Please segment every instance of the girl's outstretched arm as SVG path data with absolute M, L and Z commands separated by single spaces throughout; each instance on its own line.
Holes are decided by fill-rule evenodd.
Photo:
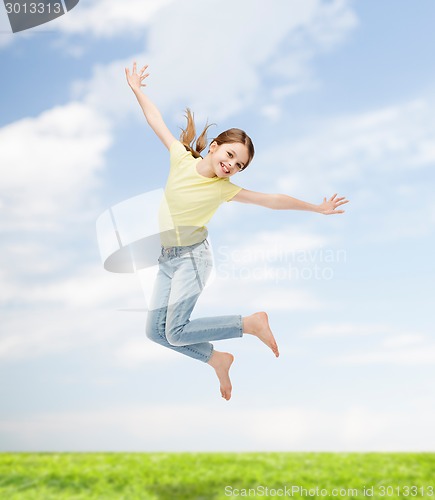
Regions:
M 141 88 L 147 85 L 141 82 L 150 75 L 147 73 L 143 74 L 148 67 L 146 64 L 140 71 L 140 75 L 136 73 L 136 61 L 133 64 L 133 70 L 131 74 L 128 68 L 125 68 L 127 81 L 134 93 L 142 109 L 148 123 L 153 130 L 166 147 L 169 149 L 172 143 L 176 140 L 166 125 L 159 110 L 148 97 L 141 90 Z
M 337 210 L 338 207 L 345 204 L 349 201 L 344 197 L 337 198 L 337 194 L 334 194 L 329 200 L 325 197 L 322 203 L 317 205 L 313 204 L 282 194 L 269 194 L 243 189 L 232 198 L 232 201 L 236 201 L 244 203 L 250 203 L 277 210 L 301 210 L 317 212 L 328 215 L 344 213 L 344 210 Z

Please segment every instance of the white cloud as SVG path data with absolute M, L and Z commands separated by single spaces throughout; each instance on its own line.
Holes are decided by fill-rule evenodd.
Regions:
M 60 50 L 78 58 L 83 55 L 90 37 L 105 39 L 120 37 L 142 36 L 156 13 L 170 5 L 175 0 L 124 0 L 120 2 L 116 0 L 94 0 L 90 2 L 81 1 L 74 9 L 53 20 L 47 25 L 13 34 L 7 16 L 6 9 L 0 9 L 0 49 L 9 45 L 20 38 L 28 39 L 35 36 L 35 29 L 39 32 L 46 30 L 57 31 L 66 37 L 57 39 L 52 43 Z M 79 36 L 83 37 L 84 41 L 81 45 Z M 73 36 L 75 36 L 74 42 L 70 43 Z
M 391 210 L 384 210 L 377 215 L 373 214 L 377 221 L 368 230 L 366 234 L 366 239 L 383 243 L 387 241 L 401 240 L 405 241 L 411 239 L 429 237 L 434 233 L 435 225 L 435 201 L 434 203 L 431 187 L 431 183 L 428 183 L 419 189 L 419 193 L 416 197 L 409 193 L 396 198 L 393 203 Z M 417 256 L 416 247 L 409 250 L 411 255 Z M 414 182 L 410 176 L 410 183 Z M 377 207 L 379 202 L 375 202 Z M 395 182 L 392 178 L 391 183 Z
M 99 184 L 98 176 L 104 165 L 104 155 L 111 143 L 110 127 L 107 121 L 90 108 L 76 101 L 47 111 L 34 118 L 22 119 L 0 129 L 0 154 L 2 169 L 0 227 L 9 234 L 2 247 L 2 283 L 0 297 L 3 304 L 16 306 L 6 310 L 3 316 L 0 346 L 0 356 L 6 358 L 35 357 L 50 352 L 57 352 L 71 348 L 81 342 L 87 344 L 85 324 L 93 318 L 97 326 L 102 307 L 122 304 L 122 292 L 127 293 L 127 288 L 107 286 L 108 277 L 102 271 L 98 272 L 85 261 L 95 255 L 87 248 L 83 251 L 83 242 L 92 239 L 93 246 L 97 246 L 94 225 L 99 209 L 94 193 Z M 73 313 L 81 308 L 84 313 L 81 319 Z
M 81 100 L 88 106 L 107 116 L 113 122 L 123 119 L 132 112 L 136 113 L 138 119 L 142 120 L 145 128 L 146 123 L 142 113 L 134 95 L 127 84 L 125 73 L 125 67 L 129 67 L 132 71 L 132 61 L 136 60 L 139 63 L 143 62 L 144 58 L 142 54 L 134 54 L 123 60 L 117 60 L 104 65 L 98 64 L 93 67 L 93 75 L 91 79 L 87 80 L 76 80 L 71 85 L 71 94 L 73 99 Z
M 144 366 L 145 363 L 158 363 L 166 361 L 173 363 L 173 362 L 180 361 L 181 357 L 178 353 L 170 349 L 157 344 L 145 338 L 145 332 L 143 335 L 127 340 L 122 346 L 118 348 L 114 354 L 114 358 L 119 365 L 125 368 L 132 369 Z
M 386 348 L 398 348 L 411 346 L 416 344 L 420 344 L 426 340 L 426 338 L 424 335 L 417 333 L 414 334 L 410 333 L 402 333 L 404 334 L 399 334 L 386 338 L 383 342 L 383 346 Z
M 430 101 L 418 100 L 394 106 L 353 115 L 332 118 L 311 124 L 312 132 L 301 137 L 295 137 L 286 141 L 285 145 L 274 144 L 267 150 L 258 155 L 257 161 L 275 164 L 277 173 L 274 177 L 274 185 L 295 187 L 303 185 L 302 180 L 309 176 L 311 182 L 315 187 L 361 180 L 368 172 L 395 175 L 398 171 L 427 167 L 435 162 L 435 150 L 430 146 L 434 141 L 434 104 Z M 289 173 L 291 164 L 298 166 Z M 283 163 L 282 158 L 288 158 L 287 164 Z
M 266 118 L 271 121 L 276 121 L 281 117 L 282 111 L 281 107 L 280 107 L 276 105 L 265 105 L 260 109 L 260 113 Z
M 312 409 L 295 406 L 279 407 L 262 410 L 254 408 L 245 409 L 233 401 L 224 404 L 233 406 L 231 413 L 218 402 L 207 405 L 149 405 L 107 408 L 95 411 L 44 413 L 32 415 L 28 418 L 3 419 L 0 425 L 0 434 L 7 436 L 8 450 L 15 451 L 65 450 L 74 451 L 192 451 L 293 451 L 431 451 L 435 444 L 435 435 L 433 429 L 433 406 L 426 401 L 415 406 L 410 401 L 403 412 L 372 409 L 365 405 L 350 405 L 341 410 L 335 409 Z M 189 433 L 180 433 L 179 428 L 194 428 L 199 439 L 193 440 Z M 174 414 L 177 422 L 174 426 Z
M 56 303 L 65 307 L 99 307 L 103 305 L 120 306 L 119 300 L 124 296 L 132 294 L 134 289 L 140 294 L 139 282 L 133 274 L 110 274 L 95 265 L 87 265 L 82 262 L 79 271 L 75 266 L 71 269 L 58 270 L 54 274 L 42 273 L 45 279 L 39 280 L 34 283 L 30 280 L 25 284 L 20 285 L 14 290 L 13 283 L 7 283 L 8 285 L 2 293 L 2 300 L 7 301 L 19 301 L 23 303 L 44 305 Z M 37 264 L 44 260 L 36 258 Z M 11 276 L 22 276 L 17 273 Z
M 2 182 L 0 188 L 0 197 L 2 201 L 1 224 L 2 229 L 16 230 L 60 227 L 64 217 L 72 218 L 82 215 L 81 205 L 86 195 L 98 186 L 98 173 L 104 165 L 104 154 L 112 143 L 108 122 L 92 109 L 76 101 L 64 106 L 59 106 L 44 112 L 36 118 L 25 118 L 0 129 L 0 161 L 2 165 Z
M 305 337 L 313 337 L 329 339 L 340 338 L 350 346 L 356 337 L 375 336 L 375 343 L 371 343 L 371 349 L 366 346 L 355 351 L 346 352 L 330 356 L 325 363 L 329 365 L 365 365 L 380 364 L 415 365 L 432 364 L 435 360 L 435 345 L 430 336 L 417 331 L 402 331 L 396 326 L 384 323 L 376 324 L 334 323 L 316 325 L 305 333 Z
M 342 40 L 355 25 L 357 20 L 346 2 L 341 1 L 325 2 L 314 0 L 303 2 L 276 0 L 272 6 L 263 2 L 237 2 L 212 0 L 205 11 L 201 0 L 193 0 L 173 7 L 170 15 L 162 11 L 151 28 L 149 35 L 149 54 L 155 68 L 152 78 L 152 86 L 157 88 L 163 102 L 179 102 L 181 97 L 203 116 L 210 114 L 215 120 L 234 114 L 246 106 L 261 102 L 262 88 L 267 84 L 269 93 L 277 92 L 283 87 L 294 86 L 310 81 L 308 66 L 313 55 Z M 182 16 L 195 21 L 195 30 L 186 30 L 179 20 Z M 169 45 L 166 33 L 171 33 L 179 44 L 177 52 Z M 270 81 L 274 76 L 280 82 L 270 89 Z M 176 74 L 178 92 L 174 95 L 173 79 Z M 227 18 L 231 11 L 231 21 Z
M 152 46 L 151 56 L 166 59 L 174 57 L 173 40 L 177 40 L 177 54 L 189 54 L 187 62 L 194 61 L 194 65 L 201 66 L 203 75 L 209 73 L 210 67 L 203 67 L 212 53 L 215 59 L 220 53 L 233 54 L 243 65 L 243 59 L 258 59 L 263 62 L 272 58 L 270 68 L 278 75 L 297 76 L 299 80 L 309 80 L 309 73 L 306 64 L 315 52 L 327 50 L 341 41 L 346 34 L 356 25 L 356 18 L 346 0 L 336 0 L 329 2 L 318 0 L 308 0 L 304 2 L 275 0 L 273 7 L 263 2 L 242 1 L 235 4 L 227 0 L 223 2 L 209 1 L 206 9 L 200 0 L 186 0 L 181 4 L 172 0 L 95 0 L 89 3 L 80 2 L 73 10 L 50 22 L 50 30 L 56 30 L 66 37 L 55 42 L 58 47 L 76 57 L 80 57 L 86 49 L 77 36 L 108 39 L 118 37 L 142 37 L 151 28 L 149 39 Z M 272 46 L 285 44 L 286 49 L 291 49 L 292 57 L 278 58 Z M 6 12 L 2 10 L 0 20 L 0 28 L 11 31 Z M 14 37 L 6 33 L 0 38 L 0 47 L 13 43 Z M 287 28 L 296 33 L 290 39 L 284 36 Z M 186 22 L 194 23 L 195 29 L 185 30 Z M 20 35 L 28 38 L 33 36 L 31 29 Z M 242 94 L 231 100 L 236 105 Z M 293 91 L 299 86 L 295 81 L 291 86 Z M 231 22 L 228 21 L 227 12 L 231 12 Z M 76 37 L 74 44 L 69 41 L 72 36 Z M 281 85 L 282 89 L 288 89 L 289 85 Z M 179 23 L 181 17 L 188 21 Z M 235 53 L 238 46 L 240 54 Z M 247 76 L 254 76 L 250 71 Z M 227 66 L 233 64 L 228 60 Z
M 434 103 L 429 100 L 417 100 L 402 104 L 365 112 L 361 114 L 332 118 L 311 124 L 312 132 L 300 137 L 295 137 L 281 146 L 276 144 L 256 157 L 258 163 L 274 164 L 276 173 L 272 180 L 274 186 L 278 186 L 282 189 L 299 189 L 306 184 L 306 179 L 310 177 L 310 188 L 321 194 L 333 190 L 349 181 L 362 183 L 369 175 L 376 179 L 381 176 L 396 177 L 398 172 L 414 170 L 435 164 L 435 150 L 431 145 L 435 142 L 434 129 Z M 290 168 L 293 164 L 298 168 Z
M 381 335 L 387 333 L 392 333 L 396 330 L 392 326 L 385 324 L 365 324 L 339 323 L 327 324 L 319 324 L 304 334 L 309 337 L 342 337 L 340 336 L 351 337 L 365 335 Z
M 352 351 L 330 356 L 325 363 L 329 365 L 367 365 L 380 364 L 407 365 L 411 366 L 416 365 L 433 364 L 435 360 L 435 344 L 431 337 L 418 332 L 401 332 L 398 328 L 391 325 L 378 325 L 332 324 L 330 325 L 320 325 L 311 330 L 307 335 L 328 338 L 339 336 L 351 341 L 355 336 L 374 335 L 378 338 L 377 343 L 370 348 L 367 347 Z
M 311 132 L 282 143 L 276 143 L 256 156 L 258 168 L 251 172 L 254 184 L 259 185 L 265 191 L 288 193 L 304 199 L 309 187 L 310 199 L 321 199 L 336 192 L 349 198 L 351 203 L 344 208 L 348 214 L 339 220 L 341 233 L 349 228 L 349 224 L 358 224 L 360 228 L 357 240 L 383 242 L 428 236 L 433 233 L 435 218 L 435 204 L 428 179 L 432 174 L 430 168 L 435 165 L 435 151 L 432 146 L 435 142 L 435 100 L 429 97 L 362 113 L 317 121 L 310 124 Z M 261 167 L 274 164 L 274 175 L 270 176 L 268 170 Z
M 13 304 L 21 306 L 18 313 L 16 307 L 5 309 L 2 315 L 2 329 L 0 337 L 0 358 L 13 360 L 51 355 L 61 352 L 71 352 L 84 346 L 97 345 L 108 352 L 109 357 L 116 357 L 120 349 L 125 349 L 131 341 L 129 336 L 141 331 L 145 337 L 144 327 L 146 315 L 141 313 L 119 311 L 123 308 L 134 311 L 139 306 L 143 309 L 144 301 L 137 277 L 129 274 L 115 275 L 106 272 L 99 266 L 69 264 L 70 268 L 45 272 L 43 267 L 51 262 L 49 255 L 41 256 L 35 255 L 29 262 L 28 270 L 1 269 L 2 286 L 0 293 L 0 300 L 4 305 Z M 34 266 L 39 267 L 39 273 L 32 274 Z M 119 332 L 130 332 L 120 337 Z
M 360 365 L 387 364 L 409 366 L 421 366 L 427 364 L 432 366 L 435 362 L 435 344 L 432 342 L 427 342 L 424 346 L 418 347 L 407 346 L 394 348 L 383 347 L 379 347 L 370 351 L 363 352 L 359 351 L 354 353 L 349 353 L 342 355 L 331 357 L 327 364 L 340 365 Z
M 418 366 L 426 364 L 433 365 L 435 362 L 435 346 L 433 343 L 424 347 L 414 348 L 408 348 L 397 350 L 392 350 L 380 349 L 374 352 L 360 352 L 353 354 L 348 354 L 341 356 L 337 356 L 330 359 L 330 364 L 337 365 L 360 365 L 383 364 Z
M 120 2 L 116 0 L 94 0 L 91 2 L 81 2 L 71 11 L 66 15 L 51 22 L 50 28 L 57 29 L 61 32 L 70 35 L 79 35 L 92 36 L 98 38 L 112 38 L 118 36 L 132 35 L 134 33 L 143 33 L 153 17 L 158 11 L 170 5 L 175 0 L 124 0 Z
M 142 331 L 145 337 L 145 315 L 138 313 L 128 313 L 114 310 L 113 307 L 69 307 L 58 304 L 44 305 L 38 304 L 39 307 L 33 307 L 22 309 L 18 315 L 15 310 L 3 313 L 2 324 L 2 331 L 0 339 L 0 359 L 14 361 L 56 355 L 60 353 L 72 353 L 80 349 L 98 346 L 98 352 L 105 352 L 108 362 L 116 362 L 116 352 L 130 341 L 129 335 Z M 118 304 L 132 299 L 130 297 L 124 297 L 118 296 Z
M 90 107 L 78 102 L 73 102 L 46 111 L 35 117 L 22 119 L 0 129 L 0 161 L 2 167 L 0 228 L 9 234 L 2 247 L 2 261 L 0 298 L 5 306 L 0 343 L 0 357 L 7 359 L 27 358 L 71 350 L 79 346 L 99 341 L 99 325 L 107 331 L 114 331 L 114 326 L 105 319 L 108 310 L 132 300 L 132 286 L 116 286 L 115 281 L 88 261 L 95 259 L 94 252 L 84 243 L 90 241 L 96 250 L 95 220 L 100 211 L 96 191 L 100 184 L 99 175 L 104 166 L 104 156 L 112 142 L 110 123 Z
M 190 106 L 197 112 L 197 118 L 201 120 L 209 115 L 214 121 L 233 115 L 250 105 L 261 106 L 263 110 L 273 110 L 283 97 L 310 86 L 312 82 L 308 66 L 313 56 L 343 40 L 356 23 L 356 19 L 347 2 L 340 0 L 329 2 L 314 0 L 303 2 L 276 0 L 272 8 L 264 2 L 233 2 L 229 0 L 209 1 L 205 10 L 203 1 L 191 0 L 185 2 L 172 4 L 158 11 L 147 31 L 147 51 L 128 59 L 113 62 L 107 67 L 99 66 L 90 82 L 77 82 L 73 86 L 74 95 L 82 95 L 99 109 L 123 116 L 126 109 L 133 109 L 136 105 L 125 82 L 124 68 L 136 59 L 139 65 L 149 63 L 151 73 L 146 91 L 164 112 L 179 108 L 179 116 L 183 107 Z M 263 102 L 262 89 L 267 86 L 272 101 Z M 129 104 L 125 98 L 113 100 L 106 97 L 114 95 L 129 95 Z M 181 19 L 187 20 L 196 27 L 189 30 Z M 270 89 L 270 81 L 276 78 L 280 82 Z M 231 21 L 227 16 L 231 11 Z
M 2 303 L 22 306 L 18 313 L 16 307 L 6 310 L 3 316 L 0 343 L 0 357 L 8 359 L 35 357 L 68 350 L 97 341 L 99 337 L 94 331 L 104 323 L 106 331 L 114 328 L 105 321 L 105 308 L 120 306 L 127 297 L 131 300 L 132 286 L 115 285 L 104 272 L 86 263 L 89 248 L 82 255 L 83 262 L 77 262 L 79 251 L 74 235 L 80 234 L 84 242 L 89 240 L 89 229 L 93 228 L 92 241 L 95 247 L 94 222 L 99 209 L 93 195 L 99 184 L 98 175 L 104 165 L 104 155 L 111 143 L 110 127 L 107 121 L 90 108 L 76 102 L 49 110 L 34 118 L 25 118 L 0 129 L 0 153 L 2 168 L 2 182 L 0 187 L 1 211 L 0 224 L 3 231 L 9 231 L 9 236 L 2 248 L 2 285 L 0 296 Z

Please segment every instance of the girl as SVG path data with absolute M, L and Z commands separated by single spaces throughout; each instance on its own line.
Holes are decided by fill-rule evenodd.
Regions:
M 279 352 L 265 312 L 257 312 L 249 316 L 231 315 L 190 320 L 190 315 L 210 273 L 212 260 L 208 242 L 206 225 L 220 204 L 225 201 L 235 201 L 260 205 L 272 209 L 304 210 L 327 214 L 344 213 L 338 207 L 348 202 L 344 197 L 338 198 L 336 194 L 319 205 L 314 205 L 283 194 L 267 194 L 246 190 L 230 182 L 230 177 L 247 168 L 254 155 L 254 149 L 251 139 L 241 129 L 231 129 L 223 132 L 211 141 L 207 154 L 202 158 L 200 154 L 207 146 L 207 125 L 197 140 L 194 149 L 195 127 L 191 113 L 187 109 L 187 126 L 178 141 L 167 128 L 158 109 L 140 89 L 147 85 L 143 82 L 149 75 L 146 64 L 137 74 L 135 61 L 132 72 L 125 67 L 126 78 L 142 109 L 149 125 L 170 152 L 170 171 L 165 190 L 167 212 L 170 216 L 171 226 L 160 221 L 162 250 L 159 260 L 159 269 L 148 313 L 146 331 L 149 339 L 191 357 L 207 363 L 214 368 L 220 383 L 220 391 L 223 398 L 229 401 L 232 388 L 228 372 L 234 359 L 232 354 L 215 350 L 209 341 L 241 337 L 245 334 L 257 336 L 278 358 Z

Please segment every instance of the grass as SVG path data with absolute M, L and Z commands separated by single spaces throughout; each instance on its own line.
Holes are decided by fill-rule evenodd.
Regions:
M 328 498 L 336 487 L 335 498 L 435 498 L 435 453 L 77 453 L 0 453 L 0 499 L 17 500 L 102 499 L 133 500 L 137 499 L 188 500 L 236 498 L 290 498 L 289 493 L 293 493 L 291 498 Z

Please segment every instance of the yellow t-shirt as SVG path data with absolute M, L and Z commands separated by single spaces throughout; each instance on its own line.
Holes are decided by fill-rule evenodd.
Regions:
M 198 173 L 196 167 L 201 158 L 194 158 L 181 142 L 175 140 L 170 147 L 170 171 L 165 190 L 165 198 L 160 208 L 159 218 L 161 243 L 164 247 L 175 246 L 188 246 L 203 241 L 207 236 L 208 232 L 205 226 L 210 220 L 221 203 L 231 200 L 242 188 L 230 182 L 229 178 L 209 178 Z

